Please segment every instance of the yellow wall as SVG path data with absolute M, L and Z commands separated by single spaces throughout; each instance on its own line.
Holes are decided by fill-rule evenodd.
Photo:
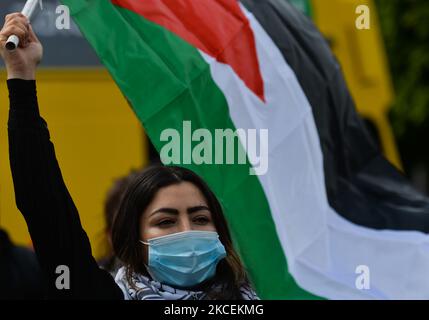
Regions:
M 38 75 L 38 91 L 40 110 L 48 125 L 65 181 L 80 213 L 82 224 L 90 239 L 94 253 L 98 257 L 102 253 L 103 229 L 103 204 L 106 192 L 116 178 L 127 174 L 131 168 L 140 168 L 147 160 L 144 134 L 140 124 L 117 87 L 106 71 L 99 69 L 91 70 L 41 70 Z M 28 245 L 31 241 L 23 218 L 16 208 L 8 157 L 7 125 L 8 103 L 5 73 L 1 71 L 0 79 L 0 225 L 8 230 L 13 240 L 18 243 Z
M 321 31 L 331 42 L 333 51 L 340 62 L 349 88 L 356 103 L 358 109 L 362 116 L 372 121 L 378 129 L 386 157 L 400 169 L 401 163 L 387 115 L 389 109 L 393 100 L 393 91 L 387 63 L 387 59 L 379 26 L 377 11 L 372 0 L 312 0 L 314 20 Z M 360 5 L 368 5 L 370 9 L 371 26 L 370 30 L 360 30 L 356 28 L 355 23 L 357 17 L 356 8 Z

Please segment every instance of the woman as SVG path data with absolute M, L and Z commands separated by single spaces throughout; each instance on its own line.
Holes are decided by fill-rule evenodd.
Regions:
M 250 289 L 244 269 L 232 246 L 231 238 L 219 202 L 204 182 L 191 171 L 176 167 L 152 167 L 140 174 L 127 190 L 113 224 L 112 237 L 114 250 L 125 266 L 118 271 L 115 282 L 106 271 L 100 269 L 92 256 L 89 241 L 80 223 L 78 213 L 64 183 L 45 121 L 39 116 L 35 79 L 36 67 L 42 57 L 42 47 L 25 16 L 16 13 L 7 16 L 5 24 L 0 33 L 0 52 L 6 64 L 10 102 L 9 125 L 9 137 L 10 159 L 17 205 L 26 220 L 33 243 L 44 273 L 48 296 L 52 298 L 149 299 L 257 299 L 255 293 Z M 20 38 L 20 46 L 15 52 L 8 52 L 3 48 L 7 39 L 13 33 Z
M 241 299 L 254 299 L 256 296 L 249 287 L 245 272 L 238 256 L 233 248 L 231 238 L 219 202 L 203 180 L 191 171 L 180 167 L 166 167 L 157 166 L 147 169 L 135 179 L 126 193 L 114 222 L 112 233 L 112 239 L 115 252 L 126 266 L 119 270 L 116 280 L 121 286 L 127 298 L 137 299 L 156 298 L 180 298 Z M 193 290 L 176 290 L 185 288 Z

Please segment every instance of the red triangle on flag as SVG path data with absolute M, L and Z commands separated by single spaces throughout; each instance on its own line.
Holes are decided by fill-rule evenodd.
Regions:
M 249 22 L 240 7 L 237 0 L 111 0 L 113 4 L 132 11 L 176 34 L 186 41 L 222 63 L 228 64 L 244 82 L 261 100 L 265 101 L 263 80 L 260 70 L 254 35 Z

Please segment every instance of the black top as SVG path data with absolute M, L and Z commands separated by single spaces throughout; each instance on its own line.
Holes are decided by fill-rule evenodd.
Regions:
M 59 166 L 56 159 L 54 148 L 51 142 L 46 122 L 39 115 L 35 81 L 13 79 L 7 81 L 9 91 L 10 105 L 9 121 L 8 125 L 10 162 L 14 184 L 17 207 L 25 218 L 45 280 L 47 298 L 52 299 L 124 299 L 123 293 L 109 273 L 99 268 L 92 254 L 89 240 L 81 225 L 78 212 L 63 180 Z M 64 279 L 65 271 L 57 270 L 57 266 L 67 266 L 70 271 L 70 289 L 58 289 L 57 284 L 61 288 L 67 284 Z

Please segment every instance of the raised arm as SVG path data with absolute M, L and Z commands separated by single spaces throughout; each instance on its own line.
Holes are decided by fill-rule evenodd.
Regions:
M 5 24 L 0 33 L 0 52 L 5 62 L 8 75 L 8 84 L 10 103 L 9 124 L 9 144 L 10 162 L 14 184 L 16 201 L 18 207 L 25 219 L 40 263 L 44 274 L 48 298 L 97 299 L 123 299 L 123 294 L 110 275 L 99 268 L 92 255 L 89 240 L 81 225 L 77 210 L 63 180 L 46 123 L 40 116 L 37 99 L 35 76 L 37 66 L 42 57 L 42 47 L 26 18 L 18 13 L 7 16 Z M 16 34 L 20 39 L 20 47 L 12 53 L 4 49 L 5 40 L 12 34 Z M 60 276 L 65 274 L 58 266 L 66 266 L 70 272 L 70 289 L 61 289 L 65 283 Z M 58 275 L 55 271 L 61 271 Z

